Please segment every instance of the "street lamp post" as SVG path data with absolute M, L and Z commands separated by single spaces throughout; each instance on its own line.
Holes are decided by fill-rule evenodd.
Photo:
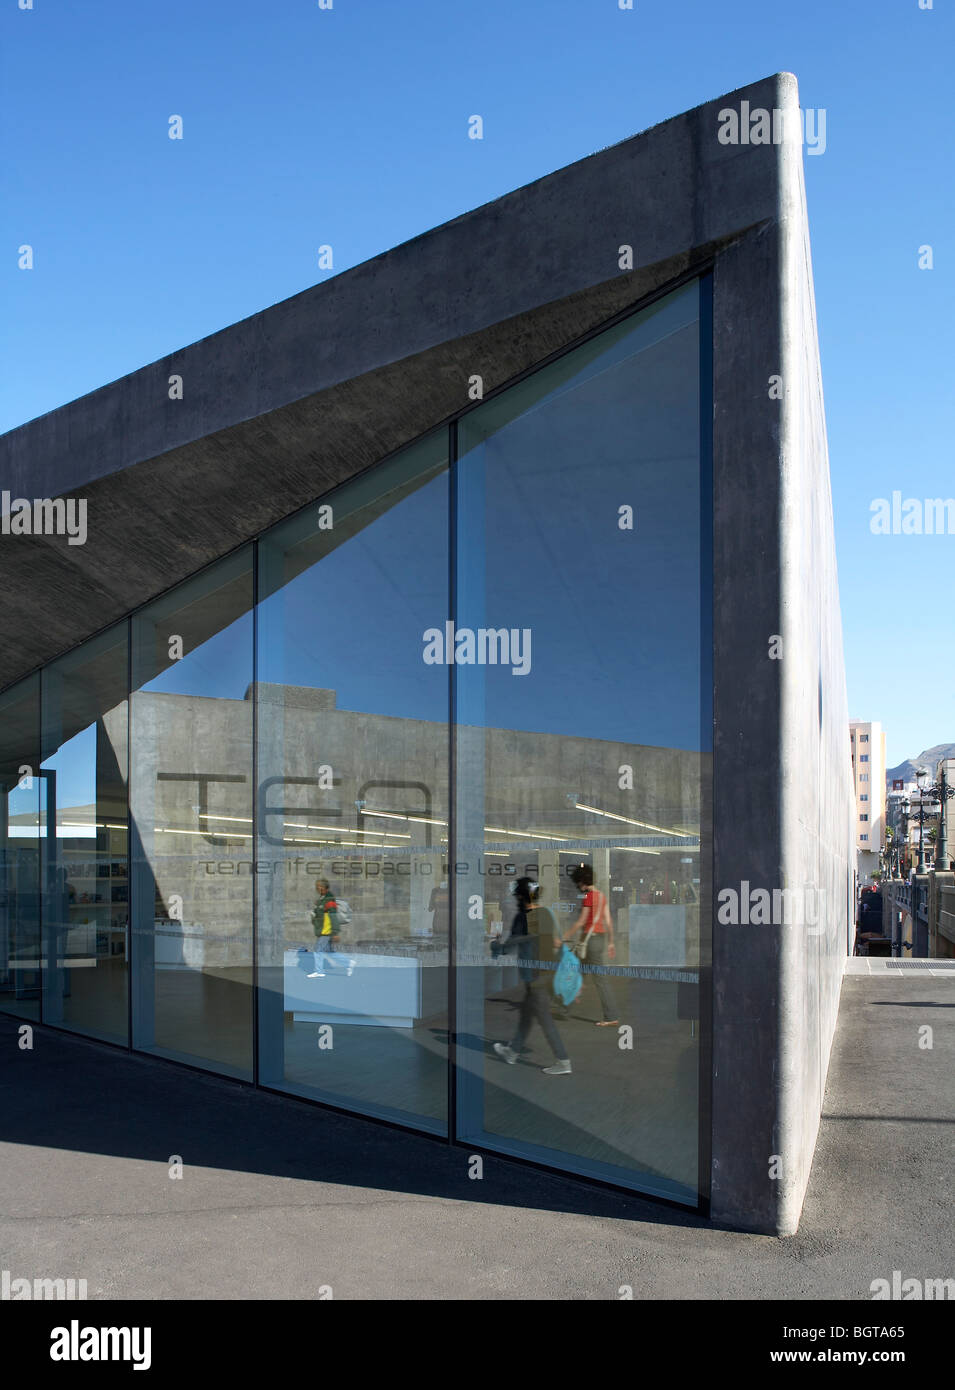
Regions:
M 907 877 L 907 855 L 909 840 L 909 821 L 908 808 L 905 802 L 899 802 L 899 837 L 896 862 L 897 876 L 901 878 Z
M 936 845 L 936 870 L 947 871 L 951 866 L 951 862 L 948 847 L 948 815 L 947 804 L 948 800 L 955 796 L 955 788 L 948 783 L 944 760 L 941 767 L 938 781 L 932 789 L 938 797 L 940 804 L 940 816 L 938 833 Z
M 920 767 L 917 771 L 917 781 L 919 796 L 918 818 L 919 824 L 919 844 L 918 861 L 916 871 L 917 875 L 923 875 L 927 873 L 927 867 L 924 855 L 924 840 L 923 836 L 925 815 L 924 810 L 924 793 L 925 781 L 928 776 L 927 770 Z
M 917 778 L 919 797 L 918 819 L 919 823 L 919 856 L 916 871 L 918 875 L 927 874 L 928 870 L 924 853 L 924 821 L 935 817 L 925 815 L 925 796 L 928 795 L 933 800 L 941 798 L 943 805 L 945 800 L 951 794 L 955 794 L 955 789 L 949 789 L 938 783 L 925 784 L 929 775 L 927 769 L 921 767 L 917 772 Z M 936 868 L 938 862 L 938 851 L 936 857 Z

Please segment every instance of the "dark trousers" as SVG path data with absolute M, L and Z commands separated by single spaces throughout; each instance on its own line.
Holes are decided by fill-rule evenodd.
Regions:
M 546 982 L 525 983 L 525 995 L 521 1002 L 517 1032 L 511 1045 L 516 1052 L 520 1050 L 535 1021 L 540 1025 L 553 1052 L 556 1059 L 563 1060 L 569 1056 L 550 1014 L 550 993 Z

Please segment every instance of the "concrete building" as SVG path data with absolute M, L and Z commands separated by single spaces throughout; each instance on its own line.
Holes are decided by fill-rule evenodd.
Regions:
M 702 106 L 520 189 L 18 429 L 0 439 L 0 484 L 13 500 L 0 544 L 0 581 L 16 599 L 0 639 L 3 797 L 0 1007 L 13 1013 L 496 1153 L 686 1205 L 739 1228 L 778 1234 L 795 1230 L 810 1169 L 852 920 L 857 811 L 844 737 L 848 719 L 796 82 L 783 73 Z M 582 993 L 565 1018 L 550 1021 L 555 939 L 588 936 Z M 338 943 L 312 935 L 317 877 L 349 904 Z M 85 544 L 65 534 L 46 498 L 86 504 Z M 522 877 L 540 886 L 540 905 L 515 914 L 513 888 Z
M 856 833 L 860 884 L 874 883 L 873 875 L 880 867 L 880 857 L 885 838 L 886 820 L 886 770 L 885 733 L 880 723 L 852 720 L 849 725 L 851 754 L 856 804 Z

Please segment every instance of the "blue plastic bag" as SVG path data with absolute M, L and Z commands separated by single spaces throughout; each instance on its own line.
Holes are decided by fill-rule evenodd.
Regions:
M 582 988 L 582 974 L 580 962 L 575 952 L 565 944 L 561 947 L 561 956 L 554 975 L 554 992 L 566 1008 L 575 1001 Z

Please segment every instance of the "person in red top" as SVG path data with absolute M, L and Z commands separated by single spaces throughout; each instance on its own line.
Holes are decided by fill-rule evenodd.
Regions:
M 571 876 L 578 889 L 585 892 L 579 915 L 563 940 L 568 943 L 578 933 L 581 941 L 588 940 L 583 960 L 586 974 L 586 966 L 603 966 L 606 960 L 613 960 L 615 956 L 612 918 L 606 896 L 594 885 L 593 870 L 585 864 L 575 869 Z M 604 1018 L 597 1022 L 597 1026 L 611 1026 L 619 1024 L 608 976 L 596 972 L 592 976 L 597 989 Z

